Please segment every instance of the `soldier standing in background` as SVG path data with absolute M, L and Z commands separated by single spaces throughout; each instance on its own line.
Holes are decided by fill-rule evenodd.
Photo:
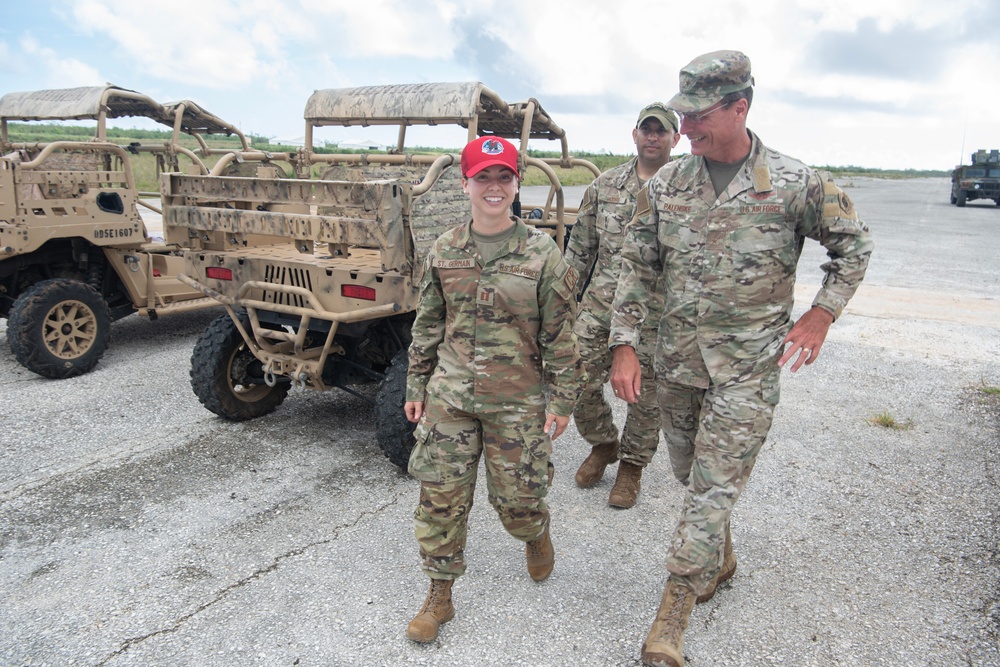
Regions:
M 483 137 L 466 145 L 461 156 L 463 190 L 471 197 L 472 219 L 439 237 L 427 258 L 412 335 L 405 407 L 407 419 L 418 424 L 408 471 L 421 482 L 419 503 L 415 513 L 415 531 L 425 571 L 431 578 L 430 591 L 422 608 L 406 629 L 409 640 L 428 643 L 437 637 L 440 625 L 454 617 L 451 593 L 453 581 L 465 572 L 464 550 L 480 458 L 485 460 L 488 496 L 508 533 L 526 543 L 527 570 L 536 582 L 549 577 L 554 563 L 549 511 L 545 501 L 552 475 L 552 441 L 566 429 L 578 391 L 576 342 L 572 330 L 575 317 L 577 272 L 566 263 L 552 238 L 509 214 L 518 189 L 517 148 L 503 138 Z
M 863 280 L 872 248 L 870 233 L 847 196 L 829 177 L 767 147 L 745 125 L 754 90 L 749 58 L 737 51 L 718 51 L 697 57 L 680 71 L 680 91 L 667 105 L 681 114 L 680 132 L 689 138 L 692 155 L 666 165 L 649 183 L 624 246 L 622 277 L 615 299 L 610 344 L 613 348 L 612 387 L 629 404 L 654 388 L 643 386 L 636 351 L 650 291 L 658 286 L 665 297 L 655 361 L 656 387 L 673 474 L 687 487 L 682 511 L 667 557 L 668 580 L 654 622 L 642 648 L 643 665 L 683 667 L 683 634 L 695 602 L 706 602 L 736 570 L 729 519 L 768 432 L 779 396 L 779 368 L 795 356 L 791 372 L 817 359 L 829 328 Z M 805 237 L 821 242 L 831 260 L 822 266 L 826 276 L 810 310 L 793 323 L 791 319 L 796 266 Z
M 627 227 L 635 212 L 636 198 L 647 182 L 668 160 L 679 139 L 677 116 L 658 101 L 642 109 L 632 135 L 637 151 L 636 158 L 603 173 L 589 185 L 584 195 L 566 251 L 566 260 L 581 276 L 592 275 L 582 297 L 575 330 L 581 361 L 583 387 L 574 412 L 574 420 L 580 434 L 593 448 L 576 473 L 577 486 L 590 488 L 600 481 L 607 466 L 620 459 L 616 480 L 609 495 L 609 505 L 629 509 L 635 504 L 643 468 L 650 463 L 659 443 L 660 420 L 655 392 L 648 392 L 629 408 L 620 440 L 603 387 L 610 377 L 611 353 L 608 344 L 611 320 L 611 308 L 621 269 L 621 250 Z M 651 386 L 653 381 L 653 356 L 662 297 L 654 292 L 650 294 L 650 313 L 637 350 L 644 380 Z

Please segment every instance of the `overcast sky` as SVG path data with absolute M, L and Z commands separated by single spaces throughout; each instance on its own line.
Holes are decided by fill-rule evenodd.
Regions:
M 950 169 L 976 148 L 1000 148 L 1000 3 L 993 0 L 753 0 L 642 1 L 632 0 L 433 0 L 5 0 L 0 28 L 0 93 L 111 83 L 141 92 L 162 102 L 190 99 L 248 133 L 288 139 L 304 135 L 304 104 L 313 90 L 372 84 L 480 80 L 509 102 L 535 97 L 567 134 L 571 151 L 635 152 L 630 133 L 638 110 L 650 101 L 667 101 L 677 90 L 679 69 L 698 54 L 719 49 L 740 49 L 750 57 L 757 86 L 748 124 L 770 146 L 813 165 L 855 165 L 884 168 Z M 342 128 L 321 139 L 395 141 L 395 134 Z M 409 136 L 425 145 L 461 146 L 463 132 Z M 683 137 L 677 151 L 690 150 Z

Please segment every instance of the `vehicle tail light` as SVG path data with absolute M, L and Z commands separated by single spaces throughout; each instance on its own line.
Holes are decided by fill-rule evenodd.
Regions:
M 376 300 L 376 293 L 375 289 L 369 287 L 358 285 L 342 285 L 341 290 L 342 297 L 374 301 Z
M 232 270 L 224 267 L 206 267 L 206 276 L 209 278 L 221 280 L 232 281 L 233 277 Z

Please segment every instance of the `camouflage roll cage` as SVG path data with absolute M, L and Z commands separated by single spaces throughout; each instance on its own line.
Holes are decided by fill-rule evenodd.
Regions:
M 565 208 L 562 186 L 553 167 L 583 166 L 598 175 L 595 165 L 569 156 L 564 130 L 554 123 L 535 99 L 509 105 L 481 82 L 370 86 L 316 91 L 305 106 L 305 146 L 295 154 L 275 153 L 269 156 L 293 162 L 298 179 L 274 177 L 263 154 L 223 155 L 208 177 L 169 173 L 161 178 L 166 240 L 190 248 L 181 280 L 224 304 L 248 349 L 262 363 L 269 386 L 277 376 L 289 377 L 295 387 L 323 389 L 345 384 L 324 374 L 330 354 L 341 360 L 350 357 L 339 334 L 365 330 L 378 320 L 414 310 L 423 256 L 437 237 L 469 214 L 468 199 L 459 186 L 458 155 L 403 154 L 406 129 L 414 125 L 458 125 L 467 129 L 469 139 L 485 135 L 501 136 L 520 143 L 519 164 L 536 167 L 549 177 L 550 187 L 545 209 L 529 221 L 552 235 L 562 245 L 571 218 Z M 330 154 L 313 152 L 313 131 L 320 126 L 373 126 L 398 125 L 398 145 L 387 153 Z M 562 157 L 543 160 L 526 155 L 529 138 L 560 141 Z M 227 161 L 260 159 L 257 178 L 224 177 Z M 314 166 L 326 167 L 319 179 L 312 178 Z M 242 319 L 237 309 L 246 309 L 248 321 Z
M 35 169 L 56 152 L 80 152 L 113 155 L 123 162 L 123 177 L 128 188 L 135 189 L 128 153 L 150 152 L 157 155 L 158 171 L 179 170 L 178 154 L 186 155 L 203 175 L 210 172 L 200 156 L 229 153 L 232 149 L 212 149 L 206 143 L 202 135 L 215 134 L 238 137 L 242 152 L 250 151 L 249 145 L 240 130 L 203 109 L 190 100 L 161 104 L 141 93 L 111 85 L 8 93 L 0 99 L 0 155 L 23 150 L 32 158 L 20 164 L 22 169 Z M 89 141 L 61 141 L 42 143 L 15 143 L 10 140 L 8 122 L 13 121 L 54 121 L 58 120 L 91 120 L 96 122 L 95 136 Z M 173 133 L 170 143 L 150 146 L 134 143 L 126 147 L 119 146 L 107 140 L 107 120 L 122 117 L 145 117 L 171 128 Z M 181 146 L 178 140 L 181 133 L 189 135 L 197 140 L 200 147 L 195 152 Z
M 459 83 L 435 83 L 360 87 L 317 91 L 308 100 L 304 114 L 306 121 L 305 146 L 312 146 L 314 128 L 324 126 L 345 126 L 399 125 L 397 144 L 392 152 L 402 155 L 407 126 L 416 125 L 438 125 L 453 124 L 468 128 L 467 142 L 486 135 L 503 137 L 519 145 L 519 167 L 522 175 L 526 166 L 536 167 L 547 175 L 551 187 L 540 221 L 534 224 L 552 229 L 561 248 L 565 241 L 564 221 L 566 212 L 563 189 L 552 165 L 567 169 L 577 166 L 584 166 L 592 170 L 596 178 L 599 172 L 590 162 L 570 157 L 565 131 L 556 124 L 535 99 L 508 104 L 495 92 L 480 82 Z M 561 157 L 542 159 L 527 156 L 528 142 L 532 139 L 560 141 Z M 312 162 L 321 162 L 329 156 L 312 155 Z

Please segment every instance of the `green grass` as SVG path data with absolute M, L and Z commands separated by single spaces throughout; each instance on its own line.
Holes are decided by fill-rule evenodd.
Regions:
M 904 422 L 900 422 L 887 411 L 883 412 L 868 418 L 866 421 L 873 426 L 901 431 L 910 430 L 913 426 L 912 421 L 908 420 Z
M 8 123 L 9 139 L 14 142 L 47 142 L 63 140 L 86 140 L 95 134 L 95 126 L 67 125 L 52 123 Z M 864 177 L 895 179 L 949 176 L 951 171 L 919 170 L 891 170 L 873 169 L 856 166 L 836 166 L 824 165 L 816 168 L 828 171 L 839 178 Z M 108 140 L 123 146 L 135 141 L 149 146 L 171 139 L 171 132 L 167 130 L 144 130 L 107 127 Z M 137 187 L 142 191 L 154 191 L 158 189 L 155 158 L 150 154 L 130 155 Z M 573 152 L 573 157 L 589 160 L 602 172 L 633 158 L 633 154 L 621 155 L 603 153 Z M 564 186 L 588 185 L 593 179 L 592 171 L 583 167 L 575 167 L 569 170 L 553 167 Z M 265 137 L 250 134 L 247 138 L 253 148 L 274 152 L 294 152 L 296 147 L 266 143 Z M 549 185 L 548 179 L 541 170 L 529 167 L 524 174 L 523 186 Z M 238 149 L 240 144 L 236 137 L 212 136 L 205 139 L 211 148 Z M 459 153 L 461 148 L 420 147 L 406 148 L 406 153 L 427 154 Z M 560 152 L 529 150 L 529 156 L 541 158 L 561 158 Z M 316 147 L 316 153 L 359 153 L 365 151 L 333 148 Z M 197 140 L 183 134 L 180 141 L 183 147 L 193 150 L 198 148 Z M 209 168 L 218 160 L 218 155 L 202 158 Z M 185 156 L 179 156 L 181 167 L 190 162 Z
M 975 385 L 974 389 L 984 394 L 992 396 L 1000 396 L 1000 387 L 989 385 L 986 383 L 985 379 L 982 379 L 979 385 Z

